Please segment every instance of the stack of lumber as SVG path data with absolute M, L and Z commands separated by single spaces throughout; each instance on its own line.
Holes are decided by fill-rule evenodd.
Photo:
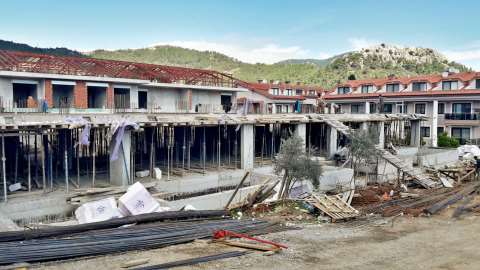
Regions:
M 422 213 L 433 215 L 453 204 L 476 192 L 480 189 L 480 182 L 473 182 L 446 189 L 442 189 L 430 190 L 418 196 L 410 196 L 402 198 L 398 198 L 386 201 L 380 203 L 364 209 L 364 212 L 369 213 L 376 213 L 381 214 L 384 216 L 394 216 L 403 213 L 418 215 Z

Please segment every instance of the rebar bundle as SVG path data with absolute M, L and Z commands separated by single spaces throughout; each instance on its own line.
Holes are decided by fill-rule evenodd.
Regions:
M 211 237 L 214 231 L 221 230 L 229 230 L 237 232 L 255 234 L 264 232 L 274 225 L 270 223 L 262 221 L 216 220 L 215 220 L 213 221 L 187 221 L 171 223 L 153 223 L 128 227 L 111 229 L 90 231 L 79 234 L 75 234 L 62 238 L 37 239 L 24 241 L 13 241 L 0 243 L 0 265 L 9 264 L 19 262 L 36 262 L 65 259 L 86 256 L 90 256 L 108 254 L 133 250 L 157 248 L 177 244 L 189 242 L 198 239 Z
M 18 231 L 0 232 L 0 242 L 18 241 L 41 238 L 58 236 L 94 230 L 113 228 L 129 224 L 136 224 L 154 222 L 169 220 L 194 219 L 205 218 L 217 218 L 228 215 L 228 212 L 223 210 L 204 210 L 202 211 L 172 211 L 155 213 L 143 214 L 134 216 L 130 216 L 98 222 L 84 224 L 69 226 L 62 226 L 49 228 Z

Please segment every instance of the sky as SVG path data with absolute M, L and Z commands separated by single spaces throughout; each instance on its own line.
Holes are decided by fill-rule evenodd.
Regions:
M 15 41 L 41 47 L 66 47 L 84 52 L 99 49 L 141 48 L 167 44 L 201 50 L 214 50 L 250 63 L 270 63 L 293 58 L 315 58 L 322 59 L 348 51 L 355 50 L 381 43 L 403 46 L 415 46 L 433 48 L 443 53 L 450 59 L 480 70 L 480 23 L 478 19 L 480 0 L 417 0 L 413 1 L 349 0 L 330 1 L 316 0 L 165 0 L 78 0 L 74 1 L 58 0 L 3 0 L 1 5 L 0 28 L 0 39 Z

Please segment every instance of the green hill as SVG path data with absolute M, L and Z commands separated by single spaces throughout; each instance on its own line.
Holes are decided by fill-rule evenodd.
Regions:
M 399 47 L 383 44 L 358 51 L 344 53 L 328 59 L 291 59 L 272 64 L 249 64 L 220 53 L 211 51 L 201 51 L 171 46 L 159 46 L 148 48 L 119 50 L 113 51 L 97 50 L 84 55 L 79 52 L 65 48 L 38 48 L 23 44 L 0 40 L 0 49 L 17 50 L 58 55 L 77 56 L 86 56 L 105 59 L 119 60 L 139 62 L 216 70 L 232 74 L 240 79 L 248 81 L 256 81 L 260 79 L 273 80 L 280 80 L 299 81 L 312 84 L 320 84 L 325 87 L 331 87 L 337 83 L 346 80 L 349 76 L 354 75 L 356 79 L 385 77 L 392 74 L 399 76 L 439 73 L 449 68 L 453 68 L 459 71 L 468 71 L 469 69 L 463 65 L 448 60 L 444 56 L 432 49 L 426 48 L 409 48 Z
M 50 54 L 64 56 L 84 56 L 83 54 L 77 51 L 72 50 L 65 48 L 41 48 L 33 47 L 27 44 L 19 43 L 18 43 L 11 41 L 0 40 L 0 49 L 3 50 L 11 50 L 28 52 L 46 54 Z
M 405 48 L 381 44 L 371 48 L 362 49 L 361 51 L 349 52 L 325 60 L 313 59 L 294 59 L 282 61 L 274 64 L 249 64 L 216 52 L 202 51 L 169 46 L 158 46 L 150 48 L 110 51 L 100 50 L 89 53 L 89 56 L 99 58 L 140 62 L 198 68 L 205 68 L 230 73 L 241 79 L 249 81 L 256 81 L 260 79 L 299 81 L 307 83 L 320 84 L 326 87 L 331 87 L 337 83 L 345 80 L 353 74 L 357 79 L 384 77 L 393 74 L 400 76 L 423 74 L 439 73 L 449 68 L 454 68 L 460 71 L 466 71 L 470 69 L 461 64 L 450 61 L 440 54 L 432 49 L 424 48 Z

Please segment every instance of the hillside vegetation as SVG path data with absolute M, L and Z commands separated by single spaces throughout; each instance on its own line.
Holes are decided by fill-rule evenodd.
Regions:
M 72 50 L 65 48 L 43 48 L 33 47 L 27 44 L 13 42 L 11 41 L 0 40 L 0 49 L 3 50 L 9 50 L 29 52 L 45 54 L 50 54 L 64 56 L 84 56 L 83 54 L 77 51 Z
M 454 68 L 460 71 L 470 70 L 463 65 L 448 60 L 444 56 L 432 49 L 426 48 L 405 48 L 381 44 L 376 46 L 359 51 L 349 52 L 325 60 L 309 59 L 294 59 L 283 61 L 273 64 L 249 64 L 216 52 L 207 52 L 168 46 L 158 46 L 150 48 L 112 51 L 98 50 L 88 54 L 92 57 L 179 66 L 211 69 L 229 73 L 243 80 L 254 81 L 261 79 L 298 81 L 315 84 L 320 84 L 326 87 L 331 87 L 337 83 L 346 80 L 349 76 L 354 75 L 356 79 L 385 77 L 392 74 L 399 76 L 439 73 L 449 68 Z
M 297 81 L 312 84 L 319 84 L 324 87 L 329 88 L 353 75 L 356 79 L 385 77 L 393 74 L 399 76 L 439 73 L 449 68 L 453 68 L 459 71 L 468 71 L 469 69 L 463 65 L 450 61 L 446 57 L 432 49 L 426 48 L 409 48 L 399 47 L 383 44 L 358 51 L 349 52 L 327 59 L 291 59 L 272 64 L 249 64 L 220 53 L 211 51 L 201 51 L 171 46 L 157 46 L 149 48 L 117 50 L 115 51 L 97 50 L 84 55 L 79 52 L 65 48 L 37 48 L 24 44 L 0 40 L 0 49 L 17 50 L 58 55 L 77 56 L 86 56 L 105 59 L 139 62 L 197 68 L 210 69 L 232 74 L 237 78 L 248 81 L 266 80 Z

